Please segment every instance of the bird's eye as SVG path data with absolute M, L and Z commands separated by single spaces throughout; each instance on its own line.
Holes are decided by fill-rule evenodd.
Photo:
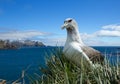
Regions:
M 73 20 L 71 19 L 69 20 L 67 21 L 70 22 Z

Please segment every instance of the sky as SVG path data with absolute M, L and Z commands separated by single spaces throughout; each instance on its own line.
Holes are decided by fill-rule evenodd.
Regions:
M 8 39 L 13 40 L 23 40 L 27 39 L 34 40 L 42 41 L 44 44 L 49 45 L 55 46 L 58 45 L 64 45 L 66 38 L 66 30 L 61 30 L 61 26 L 66 18 L 74 18 L 77 22 L 79 27 L 79 31 L 82 38 L 82 39 L 86 45 L 93 46 L 120 46 L 120 0 L 0 0 L 0 39 L 4 40 Z

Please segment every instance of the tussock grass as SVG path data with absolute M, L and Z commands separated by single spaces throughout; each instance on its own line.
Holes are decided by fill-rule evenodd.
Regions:
M 41 76 L 37 76 L 37 78 L 32 81 L 31 84 L 120 84 L 120 67 L 119 60 L 116 66 L 110 65 L 110 64 L 105 58 L 105 61 L 101 64 L 95 64 L 95 68 L 94 69 L 90 68 L 90 66 L 85 63 L 86 62 L 81 61 L 81 66 L 78 66 L 76 65 L 72 62 L 66 59 L 63 53 L 62 54 L 62 49 L 58 48 L 56 51 L 51 54 L 51 56 L 46 57 L 46 67 L 40 67 L 40 72 L 41 70 L 42 74 Z

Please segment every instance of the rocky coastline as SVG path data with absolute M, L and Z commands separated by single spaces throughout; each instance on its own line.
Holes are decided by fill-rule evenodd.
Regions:
M 41 47 L 45 46 L 42 42 L 38 41 L 27 40 L 21 41 L 14 41 L 4 40 L 0 40 L 0 49 L 18 49 L 22 47 Z

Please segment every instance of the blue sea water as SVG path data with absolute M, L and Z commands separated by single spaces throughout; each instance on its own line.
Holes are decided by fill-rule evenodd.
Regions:
M 27 48 L 23 47 L 25 48 L 16 49 L 0 50 L 0 79 L 4 79 L 11 82 L 12 81 L 16 80 L 21 77 L 22 70 L 24 70 L 28 68 L 28 70 L 26 70 L 26 74 L 33 74 L 39 71 L 39 67 L 40 65 L 45 66 L 45 60 L 46 52 L 48 55 L 51 51 L 51 50 L 55 48 L 56 47 L 29 47 Z M 120 56 L 120 47 L 116 47 L 112 46 L 114 47 L 106 46 L 108 47 L 103 46 L 101 47 L 92 47 L 100 51 L 101 53 L 106 54 L 106 56 L 112 63 L 113 59 L 115 62 L 118 55 L 120 58 L 119 54 Z

